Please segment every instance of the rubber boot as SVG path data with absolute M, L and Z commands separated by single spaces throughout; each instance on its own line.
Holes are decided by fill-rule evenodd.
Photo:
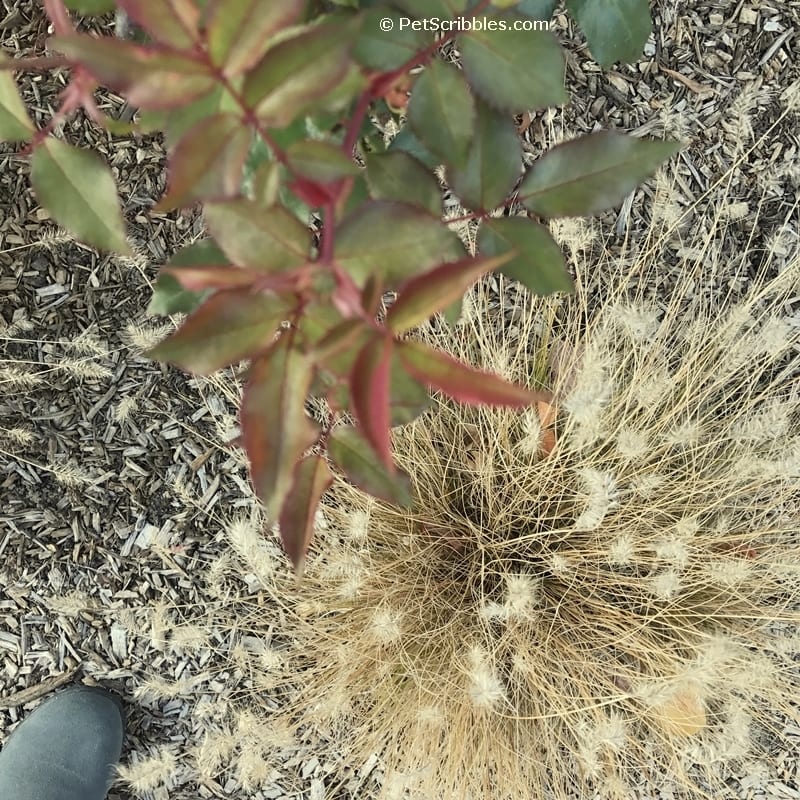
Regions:
M 102 688 L 78 686 L 64 691 L 48 699 L 14 730 L 0 752 L 0 797 L 4 800 L 106 800 L 108 789 L 113 780 L 113 768 L 121 756 L 125 720 L 123 708 L 117 696 Z

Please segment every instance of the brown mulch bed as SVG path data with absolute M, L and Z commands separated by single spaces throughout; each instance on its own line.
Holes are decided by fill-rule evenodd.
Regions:
M 182 750 L 197 743 L 197 727 L 188 702 L 152 700 L 133 694 L 151 669 L 175 679 L 195 657 L 149 646 L 147 639 L 126 634 L 125 613 L 162 599 L 190 607 L 204 602 L 195 573 L 220 553 L 220 520 L 251 502 L 241 452 L 217 445 L 236 436 L 235 409 L 219 387 L 140 357 L 141 348 L 164 333 L 168 320 L 147 320 L 145 313 L 158 267 L 180 248 L 203 234 L 198 212 L 150 214 L 165 187 L 165 152 L 159 137 L 112 137 L 79 114 L 60 129 L 63 139 L 101 154 L 113 168 L 132 243 L 140 256 L 130 260 L 99 254 L 62 236 L 30 189 L 28 160 L 17 155 L 22 147 L 0 144 L 0 434 L 0 541 L 0 738 L 60 680 L 97 681 L 120 691 L 131 709 L 124 761 L 164 742 Z M 570 17 L 560 13 L 555 30 L 568 52 L 567 85 L 572 99 L 568 107 L 522 120 L 527 151 L 533 159 L 558 138 L 602 127 L 657 137 L 674 136 L 691 140 L 673 165 L 681 200 L 686 206 L 708 189 L 738 156 L 741 140 L 758 138 L 781 115 L 787 89 L 800 81 L 800 1 L 678 2 L 658 1 L 654 7 L 655 32 L 639 64 L 602 71 L 590 58 Z M 732 214 L 729 233 L 731 269 L 698 292 L 745 291 L 752 264 L 736 258 L 744 252 L 759 253 L 779 227 L 790 248 L 800 235 L 798 217 L 785 224 L 800 187 L 800 140 L 797 115 L 788 115 L 740 168 L 725 193 L 730 203 L 744 204 L 742 213 Z M 14 57 L 42 55 L 49 22 L 35 0 L 2 0 L 0 45 Z M 16 79 L 36 124 L 43 126 L 55 110 L 67 75 L 20 73 Z M 604 217 L 608 229 L 637 238 L 647 232 L 653 185 L 636 190 L 619 212 Z M 776 797 L 797 797 L 797 752 L 775 754 Z M 169 792 L 170 800 L 239 796 L 235 786 L 205 787 L 188 778 Z M 677 252 L 651 291 L 667 298 L 686 253 Z M 89 596 L 97 611 L 70 610 L 49 600 L 77 590 Z M 122 99 L 100 90 L 98 104 L 116 117 L 123 106 Z M 767 192 L 755 231 L 750 207 Z M 222 681 L 208 692 L 229 692 Z M 133 797 L 120 787 L 110 797 Z

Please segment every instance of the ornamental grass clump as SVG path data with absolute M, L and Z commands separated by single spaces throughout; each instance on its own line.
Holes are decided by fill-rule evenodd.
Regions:
M 468 294 L 462 318 L 454 327 L 432 323 L 416 335 L 456 357 L 531 387 L 550 387 L 558 403 L 517 411 L 459 405 L 442 396 L 415 422 L 393 430 L 393 452 L 413 481 L 414 506 L 400 511 L 338 479 L 326 497 L 302 581 L 242 541 L 256 542 L 256 528 L 241 520 L 231 526 L 244 570 L 268 597 L 254 612 L 228 604 L 240 630 L 271 639 L 269 662 L 253 655 L 257 691 L 280 692 L 271 721 L 313 740 L 314 755 L 358 767 L 376 754 L 384 768 L 384 795 L 441 798 L 559 798 L 600 789 L 601 796 L 626 798 L 640 784 L 683 786 L 689 797 L 720 796 L 725 768 L 756 759 L 780 733 L 780 713 L 790 714 L 798 680 L 792 653 L 797 651 L 798 545 L 800 454 L 797 379 L 800 318 L 790 312 L 800 280 L 798 253 L 779 265 L 769 253 L 745 294 L 707 298 L 701 288 L 737 267 L 720 248 L 727 222 L 718 209 L 708 221 L 695 207 L 688 241 L 679 242 L 680 222 L 651 232 L 635 254 L 606 256 L 607 264 L 575 259 L 576 295 L 529 296 L 512 309 L 506 293 L 493 294 L 486 279 Z M 689 243 L 703 257 L 683 261 L 672 298 L 660 306 L 643 295 L 671 251 Z M 595 282 L 594 313 L 588 306 L 590 280 Z

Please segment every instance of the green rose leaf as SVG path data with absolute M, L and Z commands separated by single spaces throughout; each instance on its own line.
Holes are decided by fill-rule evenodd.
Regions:
M 129 256 L 133 253 L 127 242 L 116 186 L 111 170 L 96 153 L 78 148 L 49 136 L 33 153 L 31 171 L 32 185 L 40 202 L 51 214 L 56 221 L 82 241 L 100 250 L 111 250 Z
M 474 4 L 474 0 L 393 0 L 393 5 L 407 12 L 410 16 L 420 19 L 452 19 L 457 15 L 463 13 L 470 4 Z
M 523 168 L 521 144 L 512 117 L 494 110 L 479 100 L 477 106 L 478 112 L 474 138 L 465 164 L 460 168 L 451 168 L 447 170 L 448 183 L 464 205 L 473 210 L 492 210 L 503 203 L 519 178 Z
M 547 228 L 525 217 L 505 217 L 485 219 L 479 228 L 477 244 L 479 252 L 486 256 L 502 255 L 516 249 L 517 254 L 501 268 L 501 272 L 508 277 L 521 282 L 532 292 L 539 295 L 545 295 L 557 292 L 573 292 L 575 287 L 567 270 L 563 254 L 558 244 L 554 241 Z
M 392 352 L 390 382 L 390 423 L 392 427 L 410 423 L 432 405 L 432 399 L 429 391 L 426 386 L 421 384 L 409 376 L 404 370 L 396 348 Z
M 35 127 L 28 114 L 19 93 L 13 76 L 8 72 L 0 72 L 0 141 L 7 142 L 19 142 L 28 140 L 35 131 Z M 0 54 L 0 62 L 7 60 Z
M 408 107 L 408 123 L 421 142 L 444 163 L 459 166 L 465 162 L 472 139 L 475 116 L 475 102 L 462 73 L 454 66 L 435 58 L 419 77 L 414 85 Z
M 147 314 L 151 316 L 160 315 L 166 316 L 181 313 L 189 313 L 196 309 L 213 291 L 209 290 L 200 292 L 186 290 L 173 275 L 161 272 L 159 275 L 153 288 L 153 295 L 147 309 Z
M 557 4 L 557 0 L 519 0 L 516 10 L 520 13 L 536 20 L 545 21 L 549 21 L 552 17 Z
M 405 125 L 394 138 L 389 145 L 386 152 L 405 152 L 419 160 L 427 167 L 432 170 L 439 166 L 442 162 L 429 151 L 416 136 L 409 125 Z
M 580 216 L 594 214 L 613 207 L 680 149 L 680 143 L 637 138 L 610 131 L 601 131 L 582 136 L 554 147 L 537 160 L 527 173 L 519 189 L 519 199 L 529 210 L 542 217 Z
M 204 212 L 210 233 L 231 262 L 239 266 L 268 271 L 289 269 L 300 265 L 308 261 L 311 240 L 309 231 L 297 218 L 280 205 L 265 209 L 253 201 L 242 199 L 204 203 Z
M 210 290 L 192 291 L 185 289 L 174 275 L 162 271 L 155 282 L 153 295 L 147 309 L 147 315 L 170 315 L 180 313 L 191 313 L 212 293 Z M 219 266 L 227 263 L 226 257 L 212 240 L 204 239 L 187 246 L 176 253 L 166 266 L 171 267 L 186 267 Z
M 344 200 L 337 205 L 336 214 L 336 218 L 337 224 L 343 218 L 353 213 L 365 203 L 370 200 L 370 195 L 368 186 L 365 177 L 365 171 L 362 171 L 353 181 L 349 192 Z
M 372 70 L 387 72 L 397 69 L 413 58 L 415 54 L 426 47 L 432 39 L 432 33 L 413 30 L 411 25 L 407 24 L 407 16 L 391 8 L 383 7 L 366 11 L 364 15 L 364 23 L 353 50 L 354 58 L 362 65 Z M 391 28 L 387 30 L 381 26 L 383 19 L 393 22 Z
M 407 153 L 399 151 L 383 153 L 371 153 L 366 156 L 367 168 L 366 177 L 371 196 L 376 199 L 394 200 L 419 206 L 439 218 L 442 212 L 442 193 L 437 179 L 422 163 Z
M 461 317 L 463 310 L 463 297 L 453 302 L 442 311 L 442 316 L 448 325 L 452 326 L 456 324 Z
M 65 6 L 70 10 L 86 16 L 96 16 L 105 14 L 115 10 L 116 6 L 115 0 L 65 0 Z
M 294 173 L 313 182 L 324 183 L 333 182 L 345 177 L 354 177 L 360 174 L 361 170 L 353 160 L 345 155 L 341 149 L 327 142 L 311 139 L 292 143 L 288 148 L 286 154 L 289 166 Z
M 566 7 L 576 19 L 586 37 L 592 56 L 602 67 L 607 68 L 618 62 L 634 62 L 641 59 L 643 48 L 652 30 L 652 25 L 648 0 L 566 0 Z
M 525 24 L 525 17 L 512 13 L 505 13 L 496 17 L 506 22 L 506 30 L 471 31 L 458 38 L 464 72 L 470 85 L 485 102 L 500 111 L 512 114 L 562 104 L 569 100 L 563 85 L 565 61 L 562 49 L 555 37 L 548 31 L 513 30 L 514 23 Z

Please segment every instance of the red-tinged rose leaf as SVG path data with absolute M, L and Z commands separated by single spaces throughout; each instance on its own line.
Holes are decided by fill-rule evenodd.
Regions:
M 254 108 L 260 121 L 268 127 L 285 128 L 302 112 L 310 108 L 327 96 L 343 81 L 351 66 L 350 53 L 358 29 L 355 25 L 338 22 L 326 22 L 307 27 L 302 32 L 271 47 L 255 67 L 247 73 L 242 90 L 243 99 L 249 108 Z
M 62 68 L 64 65 L 62 57 L 57 55 L 51 57 L 29 58 L 6 58 L 0 55 L 0 73 L 11 71 L 28 71 L 49 70 L 57 68 Z
M 393 339 L 388 336 L 374 337 L 362 348 L 355 361 L 350 378 L 350 391 L 353 403 L 353 411 L 367 438 L 388 471 L 392 474 L 395 468 L 392 460 L 390 440 L 390 373 Z
M 335 199 L 336 193 L 331 187 L 315 183 L 305 179 L 299 178 L 288 183 L 287 188 L 301 201 L 311 208 L 318 208 L 327 204 Z
M 345 320 L 331 328 L 326 329 L 324 333 L 319 333 L 324 329 L 321 324 L 317 330 L 310 324 L 311 320 L 306 319 L 305 333 L 309 336 L 315 335 L 315 341 L 311 350 L 314 360 L 323 367 L 329 369 L 328 363 L 338 355 L 342 353 L 348 353 L 359 352 L 371 330 L 364 321 L 357 319 L 351 319 Z
M 142 111 L 139 124 L 143 133 L 162 132 L 168 155 L 173 152 L 182 138 L 197 124 L 217 113 L 233 111 L 230 93 L 219 84 L 215 89 L 197 99 L 167 110 L 157 111 Z
M 493 258 L 467 258 L 445 264 L 429 272 L 410 279 L 402 284 L 397 290 L 398 298 L 389 310 L 386 321 L 387 326 L 396 334 L 402 333 L 422 323 L 460 298 L 481 275 L 495 270 L 513 258 L 516 252 L 512 251 Z
M 289 291 L 293 286 L 288 274 L 266 275 L 262 271 L 228 266 L 209 266 L 195 267 L 167 266 L 161 270 L 161 274 L 172 275 L 185 290 L 196 292 L 208 289 L 233 289 L 249 287 L 257 285 L 259 289 L 276 292 Z
M 265 209 L 253 201 L 244 198 L 224 201 L 204 203 L 203 210 L 210 233 L 227 257 L 236 265 L 266 271 L 287 270 L 305 263 L 309 258 L 311 242 L 311 233 L 294 215 L 280 205 Z
M 302 16 L 305 6 L 305 0 L 271 0 L 267 2 L 260 0 L 238 0 L 234 3 L 224 0 L 210 0 L 207 13 L 207 29 L 208 49 L 215 65 L 222 67 L 225 74 L 230 77 L 247 71 L 263 56 L 270 44 L 270 37 L 277 32 L 297 23 Z
M 286 155 L 289 167 L 296 175 L 316 184 L 325 184 L 337 181 L 346 177 L 354 177 L 360 174 L 361 170 L 352 159 L 345 155 L 341 149 L 327 142 L 318 140 L 304 140 L 292 143 L 286 150 Z
M 209 375 L 222 368 L 238 362 L 269 346 L 290 309 L 286 300 L 273 295 L 252 293 L 246 288 L 216 292 L 185 320 L 179 329 L 146 353 L 150 358 L 171 363 L 195 374 Z
M 538 401 L 552 402 L 552 393 L 530 390 L 507 381 L 499 376 L 479 370 L 460 362 L 444 352 L 436 350 L 421 342 L 409 340 L 397 344 L 403 366 L 409 375 L 431 387 L 440 391 L 459 402 L 471 405 L 484 405 L 520 408 Z
M 316 346 L 310 353 L 321 371 L 348 381 L 357 355 L 371 336 L 372 331 L 365 323 L 359 320 L 349 320 L 328 330 L 327 334 L 320 337 Z
M 366 90 L 369 84 L 369 80 L 354 61 L 350 60 L 349 65 L 342 79 L 332 90 L 310 104 L 306 112 L 313 115 L 313 119 L 320 119 L 319 115 L 335 115 L 338 123 L 343 115 L 349 117 L 353 104 L 362 92 Z M 351 25 L 356 25 L 361 21 L 361 17 L 350 17 Z
M 383 283 L 379 275 L 371 275 L 364 286 L 361 293 L 361 306 L 365 310 L 372 316 L 376 316 L 379 312 L 384 294 L 384 290 Z
M 291 348 L 288 337 L 281 337 L 269 351 L 255 360 L 251 366 L 242 399 L 240 416 L 243 440 L 250 463 L 252 480 L 257 495 L 264 505 L 271 520 L 278 521 L 281 509 L 291 488 L 295 465 L 317 439 L 319 431 L 306 414 L 304 406 L 310 389 L 313 375 L 313 365 L 303 354 Z
M 215 114 L 202 120 L 183 136 L 170 156 L 168 192 L 152 210 L 158 213 L 190 205 L 199 200 L 233 197 L 239 193 L 243 166 L 250 146 L 251 134 L 249 128 L 242 126 L 239 116 L 231 113 Z
M 341 425 L 333 429 L 328 439 L 327 446 L 328 454 L 334 463 L 352 483 L 375 497 L 405 508 L 409 507 L 413 504 L 412 488 L 409 476 L 403 471 L 395 467 L 394 474 L 388 471 L 364 436 L 353 426 Z
M 57 222 L 82 241 L 100 250 L 110 250 L 126 255 L 133 255 L 127 240 L 115 182 L 109 168 L 97 153 L 79 148 L 52 137 L 47 137 L 33 152 L 31 167 L 31 180 L 38 200 Z
M 55 37 L 47 43 L 50 48 L 65 55 L 69 60 L 81 64 L 101 84 L 124 95 L 131 104 L 144 109 L 161 110 L 188 103 L 212 91 L 217 85 L 216 78 L 202 62 L 167 50 L 160 46 L 143 46 L 109 37 L 99 38 L 87 35 L 76 34 Z
M 119 0 L 118 5 L 132 20 L 155 40 L 178 49 L 190 49 L 198 42 L 198 26 L 200 11 L 194 0 Z
M 337 200 L 336 207 L 336 220 L 337 224 L 345 217 L 370 199 L 370 192 L 363 174 L 354 179 L 346 180 L 343 184 L 343 188 Z
M 363 287 L 370 275 L 378 274 L 385 280 L 387 288 L 391 289 L 409 277 L 426 271 L 445 262 L 454 261 L 464 256 L 465 250 L 457 234 L 429 213 L 415 206 L 393 201 L 377 200 L 364 203 L 344 219 L 337 230 L 335 256 L 339 265 L 349 273 L 359 287 Z
M 333 484 L 333 477 L 325 459 L 318 455 L 311 455 L 300 461 L 295 467 L 292 485 L 283 504 L 279 518 L 279 529 L 284 550 L 298 573 L 300 573 L 310 544 L 314 534 L 316 512 L 323 494 Z

